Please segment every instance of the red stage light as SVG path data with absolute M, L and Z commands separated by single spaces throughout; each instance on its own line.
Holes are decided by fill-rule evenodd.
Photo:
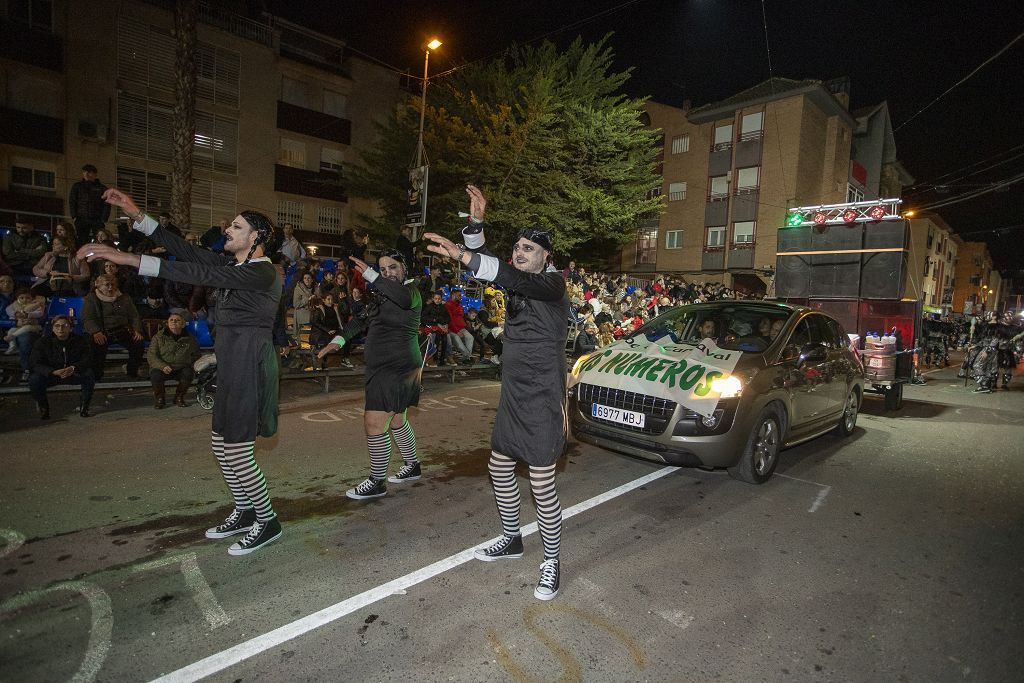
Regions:
M 825 224 L 827 220 L 827 216 L 824 212 L 818 211 L 813 214 L 812 220 L 815 224 L 821 225 Z
M 868 216 L 873 219 L 877 221 L 885 217 L 886 211 L 884 207 L 879 205 L 874 207 L 868 212 Z
M 856 220 L 858 216 L 858 212 L 851 208 L 844 211 L 842 215 L 842 219 L 847 223 L 852 223 Z

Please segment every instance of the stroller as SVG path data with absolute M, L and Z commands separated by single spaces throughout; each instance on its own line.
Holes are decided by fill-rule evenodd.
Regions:
M 195 381 L 198 405 L 208 411 L 213 409 L 216 390 L 217 364 L 215 355 L 211 354 L 199 358 L 195 363 L 193 367 L 197 374 Z

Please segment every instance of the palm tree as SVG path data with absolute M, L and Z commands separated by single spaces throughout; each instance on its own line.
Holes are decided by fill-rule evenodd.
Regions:
M 176 44 L 175 77 L 175 102 L 173 110 L 172 134 L 173 138 L 171 190 L 171 210 L 172 222 L 185 232 L 190 228 L 191 189 L 193 181 L 192 166 L 195 131 L 195 108 L 197 75 L 196 58 L 198 0 L 176 0 L 174 33 Z

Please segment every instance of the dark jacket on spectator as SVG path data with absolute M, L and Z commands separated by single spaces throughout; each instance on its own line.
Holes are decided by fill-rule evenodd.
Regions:
M 89 221 L 108 222 L 111 206 L 105 202 L 102 197 L 107 188 L 99 180 L 89 181 L 83 179 L 75 183 L 72 187 L 69 194 L 69 212 L 73 221 L 82 218 Z
M 345 327 L 346 321 L 336 304 L 334 307 L 320 306 L 312 308 L 310 343 L 313 347 L 317 347 L 325 345 Z
M 190 366 L 201 356 L 197 339 L 184 330 L 179 337 L 174 337 L 167 328 L 162 328 L 152 339 L 147 354 L 147 361 L 151 369 L 161 369 L 166 366 L 170 366 L 174 370 Z
M 582 330 L 578 334 L 575 340 L 574 347 L 574 356 L 578 357 L 596 350 L 597 346 L 597 336 L 587 333 L 586 330 Z
M 67 340 L 62 342 L 55 336 L 42 336 L 34 344 L 30 358 L 30 365 L 33 371 L 44 376 L 49 376 L 55 370 L 75 365 L 77 371 L 92 368 L 92 354 L 90 346 L 85 336 L 72 333 Z
M 9 266 L 29 267 L 35 265 L 46 252 L 48 247 L 46 240 L 42 235 L 34 231 L 24 236 L 16 231 L 11 231 L 3 240 L 2 251 L 4 259 Z
M 426 326 L 447 325 L 451 322 L 450 316 L 444 304 L 435 304 L 431 301 L 427 301 L 423 306 L 421 317 L 422 324 Z
M 163 291 L 163 297 L 168 309 L 183 309 L 194 313 L 192 297 L 195 286 L 191 284 L 172 281 L 170 280 L 164 280 Z
M 141 333 L 143 329 L 140 316 L 132 300 L 124 293 L 119 294 L 113 303 L 100 300 L 97 296 L 95 291 L 84 298 L 81 315 L 84 329 L 89 335 L 99 332 L 114 330 L 127 327 Z

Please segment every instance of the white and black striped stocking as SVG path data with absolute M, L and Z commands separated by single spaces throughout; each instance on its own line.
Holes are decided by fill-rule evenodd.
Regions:
M 520 510 L 521 500 L 519 488 L 515 475 L 515 469 L 516 461 L 492 450 L 488 468 L 497 506 L 501 520 L 504 534 L 508 536 L 520 535 Z
M 238 505 L 240 500 L 238 488 L 246 502 L 239 509 L 254 508 L 258 521 L 267 522 L 275 517 L 263 473 L 255 461 L 254 454 L 255 441 L 232 443 L 224 442 L 221 435 L 214 433 L 214 443 L 220 440 L 223 445 L 223 452 L 218 458 L 226 481 Z
M 545 559 L 555 559 L 559 557 L 562 526 L 562 515 L 560 503 L 555 486 L 555 473 L 556 465 L 546 466 L 529 466 L 530 474 L 531 488 L 536 508 L 538 525 L 544 548 Z
M 416 436 L 410 423 L 406 419 L 400 428 L 391 430 L 392 435 L 405 464 L 414 465 L 418 463 L 417 453 Z
M 391 457 L 391 441 L 389 433 L 386 432 L 382 434 L 372 435 L 366 435 L 367 444 L 371 462 L 371 478 L 378 480 L 386 479 Z

